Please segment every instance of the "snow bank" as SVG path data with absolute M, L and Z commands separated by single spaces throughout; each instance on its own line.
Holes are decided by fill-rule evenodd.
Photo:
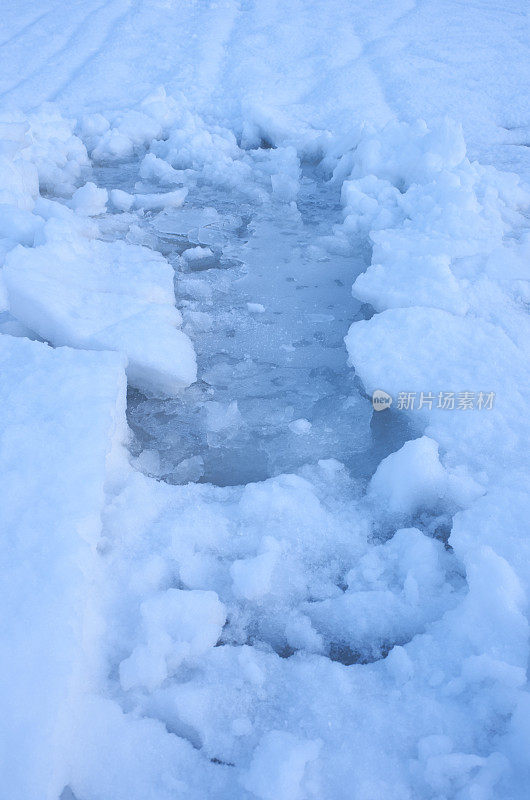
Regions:
M 0 468 L 2 475 L 2 613 L 1 634 L 3 646 L 0 667 L 2 717 L 0 741 L 3 792 L 14 800 L 58 798 L 67 781 L 69 752 L 79 693 L 89 688 L 99 671 L 98 635 L 100 628 L 95 582 L 97 573 L 96 556 L 106 484 L 120 458 L 120 448 L 125 439 L 125 377 L 123 356 L 113 353 L 88 353 L 62 348 L 53 350 L 45 344 L 3 335 L 0 339 L 0 400 L 3 411 L 0 421 Z
M 100 114 L 89 115 L 82 118 L 76 130 L 86 145 L 92 160 L 96 163 L 111 164 L 145 153 L 140 168 L 140 177 L 148 184 L 156 186 L 194 186 L 198 179 L 212 185 L 232 189 L 261 202 L 270 199 L 282 203 L 289 203 L 296 199 L 300 178 L 300 160 L 295 148 L 288 144 L 267 150 L 254 145 L 252 151 L 239 145 L 233 131 L 227 127 L 206 122 L 202 116 L 195 111 L 181 92 L 169 97 L 162 87 L 142 100 L 136 109 L 111 115 L 107 119 Z M 165 196 L 165 206 L 176 205 L 182 188 L 165 194 L 137 195 L 128 201 L 123 192 L 114 190 L 112 197 L 116 208 L 161 208 Z
M 430 514 L 439 520 L 447 513 L 453 518 L 449 542 L 467 573 L 468 593 L 441 621 L 430 627 L 430 637 L 417 637 L 405 647 L 408 674 L 441 657 L 440 687 L 451 697 L 477 692 L 470 717 L 478 732 L 486 724 L 497 731 L 496 741 L 482 740 L 477 759 L 438 751 L 436 756 L 421 757 L 424 784 L 433 792 L 471 791 L 471 770 L 479 769 L 483 796 L 496 796 L 494 786 L 501 779 L 508 795 L 522 778 L 511 773 L 496 748 L 511 756 L 511 727 L 491 720 L 510 715 L 525 702 L 521 672 L 528 656 L 526 605 L 527 570 L 513 548 L 527 504 L 516 488 L 529 480 L 527 416 L 530 379 L 528 368 L 529 325 L 520 285 L 528 244 L 525 216 L 530 194 L 517 178 L 468 161 L 460 130 L 448 121 L 437 128 L 392 123 L 381 131 L 369 130 L 359 134 L 353 148 L 334 163 L 335 180 L 342 181 L 343 223 L 335 229 L 335 246 L 348 248 L 359 234 L 369 235 L 372 245 L 371 266 L 354 281 L 353 294 L 379 311 L 370 319 L 354 323 L 345 339 L 351 360 L 369 392 L 382 388 L 393 396 L 395 408 L 426 433 L 383 461 L 372 479 L 366 496 L 380 520 L 399 522 Z M 485 509 L 496 506 L 497 525 L 486 521 Z M 513 770 L 528 769 L 514 760 Z
M 391 148 L 394 126 L 386 127 L 379 142 L 372 133 L 357 146 L 361 153 L 351 175 L 373 168 L 372 181 L 386 182 L 384 192 L 374 195 L 375 202 L 366 225 L 376 224 L 369 234 L 373 242 L 372 265 L 355 281 L 353 293 L 382 312 L 370 320 L 353 325 L 346 340 L 350 356 L 369 389 L 384 388 L 397 397 L 399 392 L 433 394 L 437 399 L 415 412 L 432 436 L 444 449 L 453 464 L 472 464 L 475 469 L 488 466 L 489 474 L 496 474 L 499 452 L 505 453 L 508 440 L 513 451 L 522 445 L 526 433 L 520 427 L 530 375 L 522 365 L 527 362 L 528 318 L 521 303 L 519 283 L 528 240 L 521 211 L 530 201 L 530 196 L 515 176 L 470 163 L 464 155 L 459 131 L 448 123 L 433 135 L 423 126 L 407 129 L 423 156 L 411 157 L 396 135 L 395 153 Z M 479 403 L 479 395 L 495 394 L 495 401 L 488 413 L 463 414 L 458 397 L 465 391 Z M 454 407 L 437 408 L 439 392 L 454 393 Z M 347 238 L 353 212 L 347 204 L 345 222 L 336 233 Z M 401 184 L 398 201 L 394 195 L 388 177 Z M 345 182 L 345 187 L 363 180 L 354 178 Z M 390 226 L 387 211 L 393 213 Z M 436 261 L 436 275 L 431 271 Z

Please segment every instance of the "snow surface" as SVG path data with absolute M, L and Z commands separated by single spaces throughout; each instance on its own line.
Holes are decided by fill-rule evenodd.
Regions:
M 459 2 L 444 0 L 201 2 L 98 0 L 67 4 L 16 0 L 0 18 L 0 420 L 2 657 L 0 661 L 0 795 L 17 800 L 524 800 L 530 783 L 529 612 L 529 341 L 530 171 L 529 12 L 522 0 Z M 377 389 L 392 396 L 391 408 L 375 412 L 370 397 Z
M 98 673 L 98 637 L 101 626 L 98 614 L 97 577 L 99 572 L 97 550 L 107 483 L 116 467 L 126 435 L 124 420 L 126 386 L 123 357 L 114 353 L 81 352 L 67 348 L 52 349 L 45 344 L 4 335 L 0 336 L 0 395 L 2 408 L 0 458 L 2 477 L 2 648 L 0 689 L 3 718 L 1 737 L 2 791 L 5 797 L 58 797 L 68 778 L 68 748 L 75 733 L 78 696 L 92 685 Z

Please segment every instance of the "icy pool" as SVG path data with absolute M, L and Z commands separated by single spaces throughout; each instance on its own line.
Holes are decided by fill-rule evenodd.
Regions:
M 372 474 L 380 460 L 409 437 L 392 414 L 372 416 L 372 407 L 348 362 L 343 339 L 352 320 L 367 312 L 352 296 L 350 288 L 356 275 L 365 268 L 366 253 L 361 250 L 352 258 L 328 253 L 319 243 L 340 215 L 337 191 L 310 173 L 303 178 L 297 204 L 253 203 L 238 193 L 202 186 L 192 187 L 183 208 L 145 214 L 135 235 L 141 243 L 163 253 L 175 269 L 176 300 L 198 356 L 198 381 L 176 397 L 148 396 L 135 389 L 129 389 L 128 418 L 136 439 L 131 445 L 142 470 L 171 483 L 208 482 L 221 486 L 244 484 L 293 470 L 322 459 L 334 458 L 345 464 L 353 475 L 364 479 Z M 134 164 L 122 169 L 99 169 L 95 178 L 100 185 L 130 189 L 135 179 Z

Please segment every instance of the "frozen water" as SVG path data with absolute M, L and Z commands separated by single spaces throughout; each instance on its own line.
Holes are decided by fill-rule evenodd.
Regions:
M 297 206 L 280 203 L 253 204 L 239 194 L 206 187 L 191 189 L 184 208 L 144 217 L 138 240 L 161 252 L 174 265 L 177 302 L 198 356 L 198 382 L 172 399 L 129 391 L 128 418 L 137 440 L 132 448 L 156 450 L 160 456 L 159 478 L 178 483 L 191 479 L 186 466 L 192 459 L 202 459 L 201 481 L 222 485 L 235 485 L 263 479 L 326 458 L 338 458 L 359 478 L 370 476 L 383 456 L 403 442 L 409 431 L 396 423 L 390 435 L 379 436 L 369 400 L 360 394 L 353 370 L 348 366 L 344 338 L 352 318 L 360 314 L 361 304 L 351 297 L 350 287 L 358 272 L 364 269 L 362 250 L 355 259 L 329 254 L 318 241 L 339 217 L 338 192 L 309 171 L 302 183 Z M 115 189 L 120 176 L 112 168 L 100 168 L 94 171 L 100 184 Z

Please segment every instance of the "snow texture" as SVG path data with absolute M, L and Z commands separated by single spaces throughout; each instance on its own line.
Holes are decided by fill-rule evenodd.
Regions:
M 185 3 L 111 0 L 66 4 L 15 0 L 0 18 L 0 524 L 1 528 L 0 795 L 17 800 L 525 800 L 530 780 L 529 615 L 529 399 L 530 115 L 528 10 L 522 1 L 385 0 Z M 382 412 L 370 400 L 377 389 L 393 402 Z

